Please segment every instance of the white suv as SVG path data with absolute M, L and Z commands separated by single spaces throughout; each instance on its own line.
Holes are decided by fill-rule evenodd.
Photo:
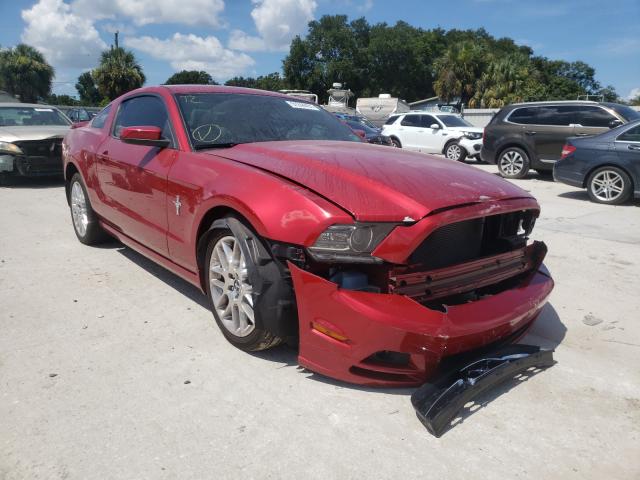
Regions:
M 482 146 L 482 128 L 474 127 L 460 116 L 452 113 L 432 112 L 423 112 L 417 111 L 403 114 L 392 115 L 383 126 L 382 134 L 391 138 L 395 146 L 427 153 L 441 153 L 451 160 L 463 161 L 466 157 L 478 157 Z

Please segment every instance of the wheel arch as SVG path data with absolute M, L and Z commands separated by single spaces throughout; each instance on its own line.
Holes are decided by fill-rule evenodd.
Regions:
M 402 141 L 399 139 L 397 135 L 393 134 L 392 134 L 388 137 L 392 140 L 394 140 L 398 142 L 401 148 L 402 148 Z
M 445 143 L 441 151 L 442 154 L 445 154 L 447 147 L 453 143 L 457 143 L 459 144 L 459 138 L 449 138 Z M 463 146 L 459 145 L 460 147 L 462 149 L 466 151 L 466 150 Z
M 527 146 L 520 142 L 516 141 L 510 141 L 502 145 L 497 149 L 496 157 L 496 164 L 498 164 L 500 158 L 503 152 L 509 148 L 519 148 L 523 150 L 527 155 L 529 159 L 530 165 L 533 163 L 534 158 L 530 150 Z
M 66 200 L 68 205 L 70 202 L 70 186 L 72 177 L 77 173 L 83 176 L 79 169 L 74 163 L 70 162 L 66 165 L 64 173 L 65 191 Z

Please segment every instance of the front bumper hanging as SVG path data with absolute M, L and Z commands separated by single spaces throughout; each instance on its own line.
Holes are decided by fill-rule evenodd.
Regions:
M 412 403 L 420 420 L 431 434 L 439 438 L 448 428 L 465 404 L 482 393 L 530 369 L 545 368 L 554 365 L 553 350 L 545 350 L 536 346 L 517 344 L 508 346 L 471 358 L 467 356 L 447 368 L 431 382 L 423 385 L 415 391 L 411 398 Z

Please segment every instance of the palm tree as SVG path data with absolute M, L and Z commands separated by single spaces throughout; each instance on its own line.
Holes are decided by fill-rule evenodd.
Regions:
M 462 103 L 466 103 L 474 96 L 476 82 L 482 72 L 485 61 L 485 54 L 483 46 L 466 41 L 451 45 L 446 51 L 444 55 L 435 62 L 436 79 L 433 86 L 436 94 L 449 103 L 456 97 L 459 97 Z
M 99 91 L 102 96 L 112 100 L 127 92 L 142 86 L 146 79 L 141 67 L 138 63 L 133 53 L 121 47 L 112 48 L 101 53 L 100 65 L 91 73 L 94 79 Z
M 37 49 L 25 44 L 20 44 L 12 48 L 0 51 L 0 83 L 6 91 L 19 97 L 22 102 L 35 102 L 40 98 L 47 97 L 50 93 L 54 70 L 52 66 L 48 64 L 43 55 Z

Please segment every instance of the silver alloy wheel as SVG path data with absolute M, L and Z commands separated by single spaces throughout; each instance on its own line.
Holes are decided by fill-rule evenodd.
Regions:
M 603 170 L 594 176 L 591 181 L 591 189 L 595 197 L 602 201 L 607 202 L 615 201 L 623 192 L 625 187 L 623 177 L 614 171 L 608 170 Z
M 500 159 L 500 167 L 501 171 L 507 175 L 518 175 L 522 170 L 524 166 L 524 159 L 521 154 L 513 150 L 509 150 L 502 155 Z
M 71 190 L 71 210 L 74 227 L 79 236 L 84 237 L 86 233 L 88 224 L 87 203 L 83 188 L 80 183 L 77 181 L 73 183 Z
M 457 161 L 460 159 L 462 153 L 462 149 L 461 148 L 458 144 L 454 143 L 447 147 L 446 152 L 446 157 L 449 159 Z
M 225 236 L 216 243 L 211 254 L 209 265 L 209 281 L 212 301 L 217 314 L 224 327 L 232 334 L 238 337 L 245 337 L 255 330 L 252 287 L 248 277 L 248 271 L 244 255 L 236 238 L 232 236 Z

